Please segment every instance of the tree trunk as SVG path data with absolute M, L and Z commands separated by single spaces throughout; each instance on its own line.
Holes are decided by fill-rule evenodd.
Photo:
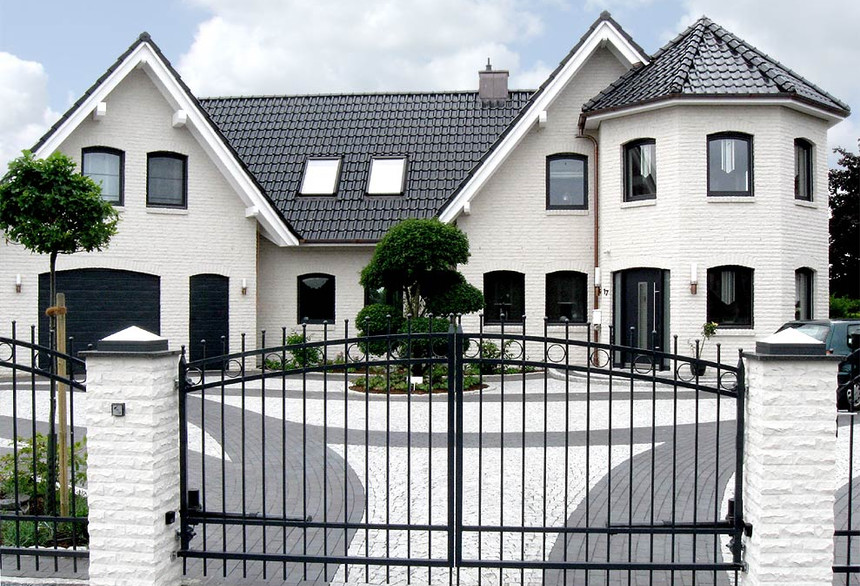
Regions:
M 48 471 L 47 498 L 49 514 L 56 514 L 56 448 L 57 444 L 56 427 L 56 390 L 57 385 L 56 379 L 52 377 L 50 387 L 49 436 L 46 456 Z M 56 266 L 57 252 L 52 252 L 50 256 L 50 309 L 54 308 L 56 304 Z M 55 352 L 57 348 L 56 313 L 50 310 L 50 349 Z M 52 353 L 50 362 L 52 374 L 57 375 L 57 355 Z

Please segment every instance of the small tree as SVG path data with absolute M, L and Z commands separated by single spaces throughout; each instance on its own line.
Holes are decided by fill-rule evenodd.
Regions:
M 829 174 L 830 207 L 831 211 L 830 224 L 830 290 L 833 295 L 855 299 L 860 298 L 860 244 L 860 157 L 842 148 L 837 148 L 833 150 L 840 155 L 837 168 L 830 169 Z
M 403 292 L 405 309 L 412 317 L 420 317 L 429 312 L 437 314 L 475 312 L 483 307 L 483 296 L 479 290 L 467 282 L 455 266 L 468 262 L 469 248 L 467 236 L 455 226 L 445 224 L 436 219 L 407 219 L 392 227 L 377 245 L 370 263 L 362 270 L 360 282 L 365 287 L 376 289 L 382 287 Z
M 37 159 L 29 152 L 25 151 L 22 156 L 10 162 L 7 174 L 0 181 L 0 228 L 8 240 L 22 245 L 32 252 L 49 255 L 50 287 L 50 306 L 56 306 L 56 261 L 59 254 L 70 254 L 80 251 L 90 252 L 104 248 L 117 230 L 118 215 L 112 205 L 101 198 L 101 189 L 93 180 L 78 173 L 74 162 L 61 153 L 55 153 L 44 159 Z M 52 392 L 50 404 L 50 422 L 51 430 L 48 447 L 48 469 L 52 476 L 55 469 L 56 445 L 55 423 L 56 417 L 56 398 Z M 52 332 L 57 332 L 56 311 L 49 312 Z M 67 504 L 64 495 L 61 502 L 61 514 L 67 515 Z M 60 445 L 61 454 L 65 454 L 65 434 L 61 434 Z M 56 336 L 51 336 L 51 348 L 57 350 Z M 53 509 L 53 489 L 48 504 Z M 54 479 L 49 476 L 49 486 L 54 487 Z M 56 358 L 51 364 L 56 369 Z M 61 432 L 66 422 L 61 421 Z
M 0 182 L 0 228 L 9 240 L 22 245 L 32 252 L 49 255 L 50 277 L 50 301 L 53 306 L 56 301 L 56 259 L 59 254 L 70 254 L 81 251 L 103 250 L 117 230 L 118 214 L 111 204 L 101 198 L 101 189 L 94 181 L 76 172 L 76 164 L 62 153 L 55 153 L 44 159 L 36 159 L 26 150 L 22 156 L 10 162 L 8 172 Z M 55 327 L 55 316 L 51 317 L 51 325 Z

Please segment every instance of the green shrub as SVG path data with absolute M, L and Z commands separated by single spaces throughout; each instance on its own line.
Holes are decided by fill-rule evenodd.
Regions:
M 860 299 L 854 299 L 847 297 L 839 297 L 831 295 L 830 298 L 830 318 L 844 318 L 855 319 L 860 318 Z
M 383 336 L 389 333 L 396 333 L 401 327 L 403 319 L 396 307 L 384 304 L 372 304 L 364 307 L 358 314 L 356 318 L 356 326 L 361 336 Z M 388 341 L 381 339 L 368 342 L 359 342 L 359 346 L 362 352 L 384 357 L 389 351 Z

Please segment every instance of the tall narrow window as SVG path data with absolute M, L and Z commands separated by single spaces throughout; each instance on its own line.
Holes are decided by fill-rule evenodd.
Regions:
M 123 151 L 105 147 L 91 147 L 82 150 L 82 174 L 89 177 L 101 186 L 101 194 L 103 199 L 119 206 L 123 205 L 123 193 L 124 155 Z
M 727 133 L 708 136 L 708 196 L 752 196 L 753 191 L 752 137 L 748 135 Z
M 547 157 L 546 186 L 547 194 L 546 209 L 588 209 L 587 156 L 572 154 L 560 154 Z
M 722 266 L 708 269 L 707 276 L 707 321 L 717 323 L 721 327 L 736 327 L 740 328 L 753 327 L 753 269 L 739 266 Z
M 627 144 L 624 148 L 625 188 L 625 201 L 632 201 L 656 198 L 656 144 L 654 139 L 642 139 Z
M 485 320 L 489 323 L 496 323 L 500 321 L 503 314 L 506 322 L 521 322 L 524 314 L 524 274 L 512 271 L 492 271 L 484 274 Z
M 794 143 L 795 145 L 795 198 L 799 200 L 812 201 L 813 197 L 813 170 L 812 145 L 804 139 L 796 139 Z
M 569 271 L 558 271 L 546 275 L 546 317 L 551 322 L 560 322 L 565 319 L 570 322 L 579 323 L 584 323 L 586 319 L 587 287 L 587 275 L 581 272 Z
M 298 276 L 298 319 L 300 323 L 306 320 L 311 323 L 333 322 L 335 318 L 335 276 L 319 273 L 313 273 Z
M 795 288 L 796 292 L 795 313 L 795 319 L 802 320 L 808 320 L 813 319 L 813 286 L 814 272 L 808 268 L 800 268 L 795 271 Z
M 186 191 L 187 187 L 187 157 L 181 154 L 166 152 L 148 153 L 147 178 L 147 205 L 157 207 L 187 207 Z
M 305 195 L 332 195 L 336 193 L 340 171 L 341 162 L 339 158 L 326 158 L 322 159 L 309 159 L 306 161 L 303 179 L 300 189 L 300 194 Z

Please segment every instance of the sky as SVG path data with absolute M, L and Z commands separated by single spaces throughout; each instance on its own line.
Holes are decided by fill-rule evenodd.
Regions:
M 477 89 L 477 73 L 490 57 L 495 68 L 510 70 L 512 89 L 535 89 L 575 44 L 602 10 L 607 10 L 648 54 L 657 50 L 703 14 L 850 105 L 854 114 L 829 131 L 829 147 L 841 146 L 856 152 L 860 131 L 860 44 L 857 40 L 860 6 L 859 0 L 817 0 L 810 11 L 810 0 L 153 0 L 139 1 L 117 0 L 0 0 L 0 166 L 33 144 L 143 31 L 148 31 L 197 97 L 375 91 Z

